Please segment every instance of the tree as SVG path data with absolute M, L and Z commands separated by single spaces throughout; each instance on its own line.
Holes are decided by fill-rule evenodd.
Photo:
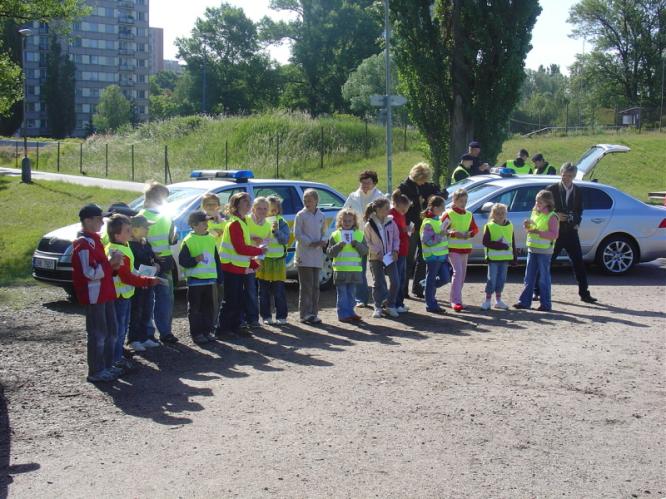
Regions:
M 130 123 L 132 114 L 130 101 L 123 95 L 119 85 L 110 85 L 101 92 L 100 98 L 96 108 L 96 112 L 93 117 L 93 125 L 98 131 L 105 132 L 117 130 L 120 127 Z
M 50 40 L 49 52 L 47 58 L 47 71 L 44 89 L 44 100 L 47 110 L 48 122 L 51 136 L 55 138 L 63 138 L 70 134 L 76 124 L 75 105 L 75 65 L 67 56 L 62 54 L 62 48 L 55 34 Z
M 346 104 L 342 96 L 342 87 L 350 74 L 363 60 L 379 51 L 378 37 L 381 33 L 381 18 L 373 7 L 373 0 L 271 0 L 270 7 L 276 10 L 287 11 L 295 15 L 295 20 L 287 22 L 275 22 L 267 18 L 262 19 L 262 38 L 271 43 L 279 43 L 289 40 L 292 44 L 291 63 L 298 69 L 291 74 L 299 78 L 291 80 L 291 93 L 296 94 L 292 100 L 306 103 L 304 108 L 313 116 L 345 110 Z
M 370 95 L 384 95 L 386 90 L 386 75 L 384 54 L 380 53 L 369 57 L 362 61 L 360 65 L 351 73 L 342 88 L 342 96 L 348 103 L 350 110 L 356 115 L 362 118 L 367 118 L 378 112 L 376 107 L 370 105 Z M 396 66 L 392 62 L 391 67 L 392 72 L 391 79 L 395 87 L 399 86 L 398 79 L 398 74 Z

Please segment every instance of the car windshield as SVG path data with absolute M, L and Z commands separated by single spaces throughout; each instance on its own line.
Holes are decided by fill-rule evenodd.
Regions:
M 486 183 L 478 186 L 474 186 L 468 190 L 468 198 L 467 205 L 469 206 L 493 192 L 497 191 L 500 187 L 491 183 L 490 184 Z
M 167 202 L 160 211 L 173 217 L 178 215 L 186 205 L 192 202 L 193 199 L 202 195 L 208 190 L 204 188 L 187 187 L 169 186 L 169 195 L 167 199 Z M 129 204 L 131 208 L 138 211 L 143 208 L 144 197 L 143 196 L 136 199 Z
M 466 188 L 469 184 L 479 181 L 473 177 L 467 177 L 447 187 L 446 190 L 448 194 L 448 199 L 450 199 L 452 194 L 457 190 L 462 188 Z

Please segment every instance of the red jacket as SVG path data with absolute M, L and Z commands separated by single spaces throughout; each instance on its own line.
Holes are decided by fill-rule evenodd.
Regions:
M 73 273 L 73 284 L 77 300 L 82 304 L 100 304 L 115 300 L 116 296 L 115 287 L 113 281 L 113 271 L 106 255 L 104 247 L 98 234 L 80 231 L 73 245 L 72 261 Z
M 405 215 L 400 213 L 395 208 L 391 208 L 390 212 L 399 230 L 399 236 L 400 242 L 399 247 L 398 256 L 407 256 L 409 251 L 409 247 L 410 237 L 408 233 L 408 227 Z
M 129 257 L 123 255 L 121 266 L 113 273 L 119 276 L 121 282 L 136 287 L 144 288 L 156 285 L 159 281 L 156 278 L 138 275 L 133 273 L 132 270 Z
M 238 221 L 234 221 L 229 226 L 230 235 L 233 246 L 237 254 L 255 257 L 261 255 L 262 251 L 259 247 L 245 244 L 242 229 Z M 222 263 L 222 270 L 228 272 L 238 274 L 245 274 L 246 270 L 244 267 L 239 267 L 229 263 Z M 251 259 L 249 268 L 256 269 L 260 266 L 255 259 Z

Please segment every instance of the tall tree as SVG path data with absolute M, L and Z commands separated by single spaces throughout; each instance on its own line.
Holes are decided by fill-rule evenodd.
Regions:
M 370 101 L 370 95 L 384 95 L 386 87 L 386 76 L 384 54 L 376 54 L 362 61 L 360 65 L 350 74 L 342 89 L 342 96 L 348 103 L 350 110 L 356 115 L 362 118 L 366 118 L 374 115 L 377 111 L 376 107 L 371 106 Z M 392 72 L 391 79 L 395 86 L 399 86 L 397 69 L 395 64 L 391 64 L 391 68 Z
M 96 130 L 103 132 L 115 131 L 122 126 L 131 123 L 132 115 L 131 103 L 123 94 L 118 85 L 110 85 L 101 92 L 100 98 L 96 108 L 96 112 L 93 117 L 93 124 Z
M 50 135 L 55 138 L 63 138 L 70 134 L 76 123 L 75 106 L 75 65 L 62 51 L 61 44 L 54 34 L 50 39 L 49 50 L 47 58 L 47 70 L 44 88 L 44 101 L 46 105 Z
M 296 90 L 303 96 L 300 100 L 306 103 L 306 108 L 313 116 L 347 109 L 341 90 L 349 75 L 363 60 L 379 51 L 378 39 L 381 33 L 381 18 L 373 7 L 374 0 L 271 0 L 270 5 L 272 9 L 291 12 L 296 18 L 287 22 L 274 22 L 267 18 L 262 21 L 262 37 L 269 42 L 276 43 L 289 40 L 292 45 L 291 63 L 298 69 L 298 79 L 294 81 L 292 91 Z

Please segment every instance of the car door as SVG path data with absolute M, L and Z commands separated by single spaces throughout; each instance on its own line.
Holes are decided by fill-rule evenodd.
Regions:
M 581 186 L 583 201 L 583 212 L 582 221 L 578 231 L 583 255 L 585 255 L 595 248 L 600 239 L 602 239 L 605 233 L 612 216 L 614 205 L 613 201 L 610 195 L 605 192 L 600 188 L 591 186 Z
M 476 261 L 482 261 L 485 257 L 485 249 L 483 246 L 483 234 L 485 225 L 489 222 L 489 211 L 483 211 L 482 209 L 484 204 L 491 203 L 501 203 L 510 208 L 517 191 L 517 189 L 512 188 L 498 194 L 482 203 L 474 212 L 474 218 L 479 229 L 479 233 L 473 240 L 473 251 L 471 256 L 471 260 Z M 513 230 L 517 232 L 517 228 Z

